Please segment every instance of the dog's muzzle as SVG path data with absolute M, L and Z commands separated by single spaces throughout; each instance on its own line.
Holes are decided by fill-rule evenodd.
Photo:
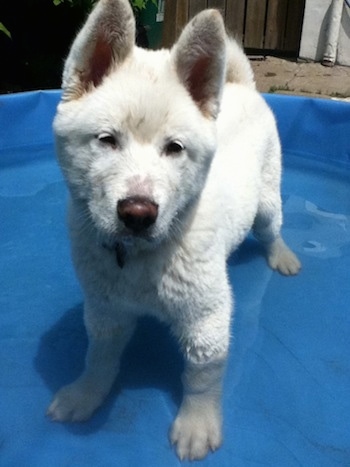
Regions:
M 156 221 L 158 214 L 158 205 L 148 198 L 140 196 L 132 196 L 118 201 L 117 206 L 117 211 L 118 217 L 124 224 L 127 229 L 131 231 L 132 234 L 141 235 L 147 231 Z

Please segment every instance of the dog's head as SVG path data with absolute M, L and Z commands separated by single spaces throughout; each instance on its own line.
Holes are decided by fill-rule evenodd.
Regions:
M 63 77 L 63 94 L 54 123 L 59 161 L 74 200 L 83 206 L 83 210 L 105 242 L 112 244 L 127 238 L 158 242 L 180 228 L 185 214 L 192 208 L 202 191 L 216 147 L 216 118 L 219 108 L 225 73 L 226 54 L 224 25 L 220 15 L 215 10 L 207 10 L 196 16 L 185 28 L 175 46 L 169 51 L 145 51 L 134 46 L 135 22 L 128 0 L 100 0 L 74 42 L 65 65 Z

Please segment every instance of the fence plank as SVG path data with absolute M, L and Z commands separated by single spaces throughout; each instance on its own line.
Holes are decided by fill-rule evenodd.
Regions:
M 199 11 L 201 11 L 206 8 L 207 8 L 207 0 L 190 0 L 189 3 L 189 17 L 191 18 L 196 15 Z
M 243 42 L 244 26 L 245 10 L 246 2 L 243 0 L 226 0 L 226 11 L 225 20 L 227 29 L 238 41 Z
M 287 52 L 291 52 L 297 55 L 299 51 L 301 34 L 302 30 L 302 26 L 305 4 L 305 0 L 289 0 L 288 4 L 287 19 L 286 24 L 285 39 L 284 50 Z
M 208 0 L 208 8 L 214 8 L 219 10 L 223 16 L 224 18 L 225 16 L 226 0 Z
M 189 18 L 189 0 L 177 0 L 177 5 L 176 26 L 176 39 L 178 38 L 182 30 L 187 23 Z
M 269 0 L 268 5 L 266 25 L 265 36 L 265 41 L 264 48 L 274 50 L 283 50 L 284 46 L 284 40 L 287 14 L 288 0 Z
M 225 19 L 226 29 L 238 39 L 246 49 L 266 50 L 297 54 L 299 50 L 303 16 L 305 4 L 305 0 L 165 0 L 165 14 L 163 32 L 163 46 L 169 47 L 175 42 L 184 26 L 190 18 L 205 8 L 216 8 L 221 11 Z
M 176 32 L 176 24 L 175 20 L 177 7 L 176 6 L 176 0 L 168 0 L 165 2 L 164 13 L 164 24 L 162 38 L 162 46 L 168 48 L 173 44 L 175 38 Z
M 245 26 L 244 47 L 248 48 L 257 49 L 262 49 L 264 44 L 264 39 L 265 17 L 267 4 L 267 0 L 248 0 L 247 3 L 246 22 Z
M 179 36 L 183 28 L 188 20 L 189 4 L 189 0 L 167 0 L 165 3 L 164 22 L 162 42 L 163 47 L 167 48 L 171 47 Z

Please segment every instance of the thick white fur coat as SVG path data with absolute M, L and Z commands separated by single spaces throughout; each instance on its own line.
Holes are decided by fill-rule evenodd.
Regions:
M 66 63 L 63 82 L 63 96 L 54 123 L 58 157 L 70 191 L 69 223 L 74 264 L 85 295 L 85 320 L 90 342 L 85 371 L 77 381 L 59 391 L 47 412 L 55 420 L 85 420 L 101 404 L 117 375 L 120 356 L 133 330 L 138 316 L 148 313 L 169 324 L 183 351 L 186 364 L 184 376 L 184 398 L 170 435 L 180 458 L 200 459 L 221 444 L 221 385 L 229 343 L 233 301 L 226 271 L 226 259 L 241 243 L 251 228 L 265 247 L 268 263 L 283 274 L 296 274 L 300 267 L 299 261 L 283 242 L 280 233 L 282 221 L 280 190 L 281 165 L 280 146 L 274 119 L 266 103 L 256 91 L 252 72 L 248 60 L 235 42 L 227 39 L 220 15 L 214 10 L 202 12 L 187 26 L 173 49 L 153 52 L 139 49 L 133 45 L 134 21 L 127 0 L 101 0 L 75 41 Z M 140 228 L 141 212 L 145 212 L 150 225 Z M 125 209 L 133 224 L 128 223 L 121 206 Z

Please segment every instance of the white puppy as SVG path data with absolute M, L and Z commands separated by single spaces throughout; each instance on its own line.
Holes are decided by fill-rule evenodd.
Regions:
M 54 124 L 58 157 L 70 191 L 69 223 L 74 263 L 85 294 L 85 320 L 89 341 L 85 370 L 78 380 L 59 390 L 48 410 L 51 419 L 61 421 L 79 421 L 87 419 L 103 401 L 118 374 L 120 356 L 134 329 L 136 320 L 141 314 L 148 313 L 169 324 L 181 347 L 185 360 L 183 403 L 169 434 L 180 458 L 199 459 L 220 446 L 222 439 L 221 395 L 223 374 L 228 351 L 233 303 L 226 270 L 226 259 L 238 246 L 251 228 L 265 248 L 269 265 L 283 274 L 296 274 L 301 264 L 281 239 L 280 146 L 272 113 L 256 91 L 249 62 L 235 42 L 227 39 L 221 15 L 215 10 L 202 11 L 188 24 L 172 50 L 146 51 L 134 46 L 135 26 L 132 12 L 128 0 L 100 0 L 73 44 L 64 68 L 62 101 L 59 105 Z

